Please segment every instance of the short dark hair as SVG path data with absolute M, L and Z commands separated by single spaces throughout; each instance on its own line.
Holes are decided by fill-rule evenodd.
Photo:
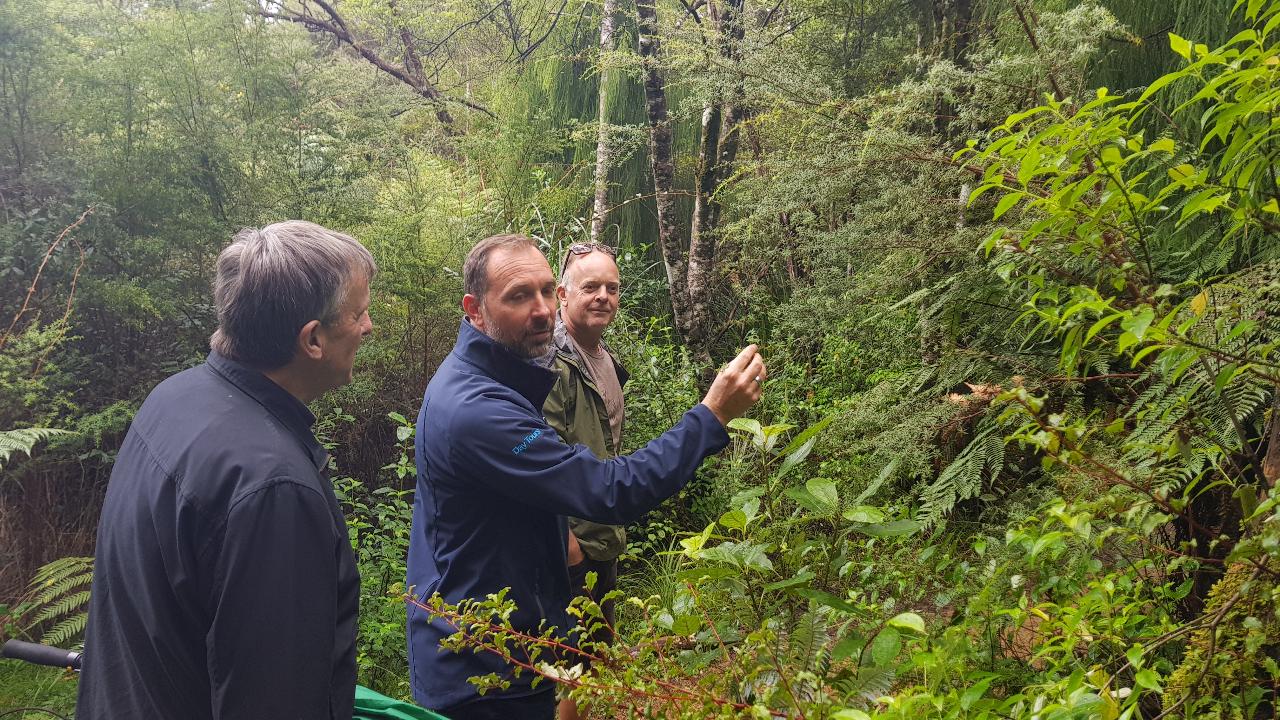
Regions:
M 512 249 L 523 247 L 537 248 L 536 242 L 528 236 L 520 234 L 504 234 L 487 237 L 475 245 L 468 254 L 463 266 L 463 289 L 465 294 L 474 296 L 482 305 L 488 288 L 488 278 L 487 273 L 489 256 L 496 249 Z
M 327 323 L 334 320 L 352 279 L 371 280 L 378 269 L 370 252 L 352 237 L 307 221 L 284 221 L 260 229 L 244 228 L 218 256 L 213 294 L 219 324 L 210 341 L 213 350 L 226 357 L 266 371 L 286 366 L 296 353 L 296 334 L 302 326 L 314 319 Z

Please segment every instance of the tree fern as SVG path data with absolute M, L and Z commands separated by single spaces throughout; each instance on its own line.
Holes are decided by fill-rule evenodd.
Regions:
M 46 628 L 41 636 L 41 642 L 53 645 L 63 645 L 79 638 L 83 632 L 86 622 L 93 568 L 93 557 L 67 557 L 55 560 L 41 567 L 33 577 L 27 594 L 33 606 L 27 631 L 31 632 Z
M 36 444 L 56 435 L 67 434 L 67 431 L 50 428 L 20 428 L 0 431 L 0 469 L 7 462 L 13 453 L 18 452 L 29 456 Z
M 916 519 L 926 527 L 935 525 L 951 512 L 959 502 L 977 496 L 986 484 L 996 478 L 1005 466 L 1005 440 L 998 424 L 992 422 L 979 431 L 977 435 L 921 494 L 922 505 Z
M 48 631 L 42 635 L 41 642 L 45 644 L 61 647 L 66 645 L 74 639 L 83 635 L 87 622 L 87 612 L 79 612 L 61 621 Z

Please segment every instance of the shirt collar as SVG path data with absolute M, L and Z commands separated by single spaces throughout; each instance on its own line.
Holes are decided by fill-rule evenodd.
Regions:
M 323 470 L 328 461 L 328 453 L 315 438 L 312 429 L 316 419 L 306 405 L 259 371 L 224 356 L 212 350 L 207 359 L 208 367 L 252 398 L 284 425 L 310 455 L 318 470 Z
M 475 328 L 467 317 L 462 319 L 457 342 L 453 352 L 494 379 L 518 392 L 537 408 L 542 407 L 556 380 L 556 373 L 534 362 L 521 357 Z

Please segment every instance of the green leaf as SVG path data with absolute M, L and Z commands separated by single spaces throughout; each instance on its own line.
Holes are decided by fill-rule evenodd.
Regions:
M 1148 150 L 1155 152 L 1165 152 L 1172 153 L 1176 147 L 1175 143 L 1171 138 L 1163 137 L 1153 142 L 1148 146 Z
M 858 505 L 846 509 L 843 513 L 843 517 L 848 520 L 855 522 L 872 524 L 883 522 L 884 518 L 884 512 L 874 506 Z
M 1144 655 L 1144 649 L 1141 644 L 1135 643 L 1125 653 L 1127 661 L 1135 668 L 1141 668 Z
M 884 467 L 878 475 L 876 480 L 863 490 L 853 502 L 860 503 L 874 495 L 887 480 L 892 477 L 899 464 L 899 459 L 895 458 Z
M 823 477 L 811 478 L 806 483 L 806 488 L 818 502 L 830 511 L 834 511 L 838 506 L 839 503 L 837 487 L 834 481 Z
M 866 638 L 860 633 L 855 630 L 840 639 L 832 651 L 832 656 L 836 661 L 847 659 L 861 652 L 866 643 Z
M 745 531 L 747 524 L 747 516 L 741 509 L 735 509 L 722 514 L 716 522 L 723 527 L 741 531 Z
M 1055 546 L 1061 545 L 1065 535 L 1063 532 L 1054 531 L 1046 534 L 1037 539 L 1032 546 L 1029 556 L 1033 559 L 1046 549 Z
M 757 446 L 763 447 L 766 439 L 763 429 L 760 423 L 753 419 L 740 417 L 729 421 L 726 427 L 749 435 Z
M 1018 193 L 1010 192 L 1000 199 L 993 213 L 993 220 L 997 220 L 1015 205 L 1018 203 L 1021 197 Z
M 979 681 L 965 691 L 960 698 L 959 703 L 962 710 L 968 710 L 974 703 L 985 695 L 988 688 L 995 678 L 995 676 L 991 676 Z
M 1124 317 L 1121 322 L 1121 327 L 1130 333 L 1139 341 L 1143 339 L 1154 318 L 1154 311 L 1148 307 L 1144 307 L 1136 312 Z
M 801 448 L 810 438 L 814 437 L 820 433 L 837 418 L 837 413 L 831 413 L 817 422 L 807 428 L 794 437 L 787 446 L 780 451 L 780 455 L 787 456 L 793 454 Z
M 777 478 L 781 479 L 787 475 L 809 455 L 818 437 L 811 437 L 807 441 L 794 451 L 786 455 L 777 473 Z
M 700 533 L 689 537 L 683 538 L 679 541 L 684 550 L 685 554 L 694 557 L 702 550 L 706 543 L 710 538 L 716 523 L 711 523 Z
M 887 666 L 895 660 L 901 649 L 902 644 L 899 631 L 892 627 L 886 627 L 876 636 L 871 645 L 871 656 L 874 666 Z
M 1195 167 L 1189 164 L 1184 163 L 1169 169 L 1167 173 L 1171 179 L 1185 188 L 1190 188 L 1200 184 L 1192 181 L 1192 179 L 1197 177 L 1197 171 Z
M 1135 676 L 1136 685 L 1158 692 L 1162 691 L 1159 674 L 1150 668 L 1138 671 Z
M 855 524 L 852 529 L 860 533 L 873 537 L 894 537 L 910 535 L 918 531 L 923 527 L 922 523 L 912 520 L 899 520 L 880 524 Z
M 1092 340 L 1096 334 L 1115 321 L 1124 317 L 1124 313 L 1115 313 L 1100 319 L 1093 324 L 1086 333 L 1085 342 L 1086 344 Z
M 1186 40 L 1175 33 L 1169 32 L 1170 48 L 1176 53 L 1187 60 L 1191 60 L 1191 51 L 1192 47 L 1190 41 Z
M 1227 364 L 1220 370 L 1215 379 L 1215 390 L 1220 393 L 1225 389 L 1236 376 L 1238 369 L 1238 364 L 1233 362 Z
M 774 591 L 807 585 L 816 576 L 811 570 L 804 570 L 793 577 L 767 584 L 764 588 L 767 591 Z
M 702 618 L 696 615 L 689 614 L 677 616 L 672 624 L 671 629 L 672 633 L 678 635 L 691 635 L 697 632 L 701 628 L 703 623 Z
M 785 490 L 783 494 L 792 499 L 800 506 L 814 513 L 821 515 L 827 515 L 834 509 L 825 505 L 806 488 L 802 487 L 793 487 Z
M 916 613 L 908 612 L 898 614 L 887 622 L 888 626 L 893 627 L 912 632 L 921 635 L 926 634 L 925 624 L 923 618 Z
M 859 609 L 848 601 L 828 592 L 810 588 L 791 588 L 790 593 L 814 601 L 820 605 L 851 614 L 859 614 Z
M 847 708 L 835 712 L 830 715 L 831 720 L 871 720 L 871 716 L 862 710 Z

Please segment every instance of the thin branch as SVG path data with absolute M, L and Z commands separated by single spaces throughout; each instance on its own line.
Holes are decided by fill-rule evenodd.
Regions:
M 70 225 L 63 229 L 47 249 L 29 287 L 28 291 L 20 308 L 13 317 L 10 324 L 3 334 L 0 334 L 0 350 L 4 347 L 7 343 L 23 315 L 28 311 L 31 301 L 36 291 L 43 272 L 54 253 L 68 234 L 80 226 L 95 211 L 96 207 L 91 205 Z M 78 278 L 79 270 L 78 266 L 75 277 Z M 81 264 L 83 266 L 83 252 Z
M 1041 49 L 1035 31 L 1021 2 L 1015 0 L 1012 4 L 1026 34 L 1032 48 L 1039 56 Z M 1047 79 L 1054 92 L 1055 98 L 1060 101 L 1066 97 L 1061 88 L 1053 71 L 1050 68 L 1047 72 Z

